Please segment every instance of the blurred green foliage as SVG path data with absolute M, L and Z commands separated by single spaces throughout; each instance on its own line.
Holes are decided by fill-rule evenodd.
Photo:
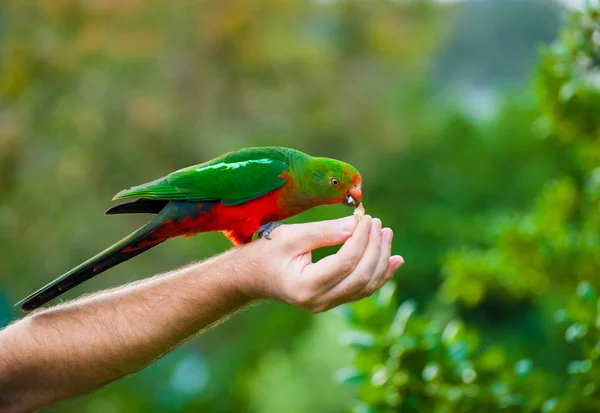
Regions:
M 351 161 L 365 176 L 365 209 L 395 230 L 394 251 L 407 260 L 395 280 L 374 297 L 315 317 L 273 302 L 256 305 L 192 341 L 136 375 L 59 408 L 66 412 L 343 412 L 357 398 L 356 411 L 558 411 L 570 408 L 593 412 L 597 384 L 594 288 L 598 271 L 598 148 L 597 100 L 598 19 L 593 13 L 575 14 L 560 41 L 543 50 L 534 78 L 537 89 L 523 87 L 537 41 L 552 39 L 560 15 L 549 1 L 474 2 L 463 5 L 441 5 L 430 1 L 233 0 L 225 1 L 83 0 L 6 1 L 0 11 L 0 326 L 19 316 L 12 303 L 138 227 L 146 217 L 102 216 L 115 192 L 237 148 L 256 145 L 280 145 Z M 149 276 L 217 253 L 230 246 L 220 234 L 205 234 L 189 240 L 173 240 L 71 291 L 69 297 Z M 291 221 L 326 219 L 349 214 L 342 206 L 312 210 Z M 335 250 L 317 251 L 315 260 Z M 331 377 L 351 384 L 341 387 Z
M 352 323 L 359 326 L 372 326 L 375 313 L 385 313 L 395 315 L 391 320 L 367 331 L 347 332 L 347 344 L 359 350 L 354 369 L 341 369 L 337 377 L 343 382 L 361 381 L 360 402 L 353 408 L 353 412 L 421 412 L 464 411 L 485 412 L 503 410 L 511 412 L 532 411 L 545 401 L 544 394 L 547 376 L 534 368 L 532 361 L 528 359 L 510 361 L 506 351 L 501 345 L 482 347 L 479 333 L 457 318 L 448 321 L 417 315 L 415 303 L 409 299 L 396 308 L 392 300 L 394 286 L 390 284 L 373 300 L 367 300 L 354 306 L 352 313 Z M 367 304 L 376 303 L 370 312 L 366 310 Z
M 538 69 L 535 75 L 538 104 L 531 133 L 546 145 L 560 148 L 564 175 L 548 181 L 541 189 L 532 209 L 526 212 L 508 214 L 495 212 L 490 216 L 488 236 L 449 250 L 441 266 L 442 284 L 419 315 L 414 301 L 405 301 L 397 308 L 391 292 L 383 290 L 373 298 L 348 306 L 347 319 L 358 332 L 348 343 L 358 351 L 354 365 L 341 380 L 360 382 L 360 400 L 354 412 L 432 411 L 437 412 L 471 411 L 548 412 L 594 412 L 599 410 L 600 304 L 595 287 L 600 279 L 600 141 L 600 6 L 588 3 L 584 11 L 572 13 L 568 24 L 554 44 L 542 50 Z

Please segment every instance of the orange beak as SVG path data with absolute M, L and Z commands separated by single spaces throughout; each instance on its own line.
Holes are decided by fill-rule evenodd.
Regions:
M 351 207 L 358 207 L 362 200 L 362 189 L 360 184 L 356 184 L 350 189 L 342 202 L 345 205 Z

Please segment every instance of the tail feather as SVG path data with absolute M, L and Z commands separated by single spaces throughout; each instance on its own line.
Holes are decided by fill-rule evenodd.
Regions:
M 87 280 L 115 266 L 140 254 L 161 243 L 167 239 L 152 238 L 151 233 L 161 227 L 164 221 L 156 217 L 145 225 L 115 244 L 91 258 L 17 303 L 15 306 L 20 306 L 23 311 L 28 312 L 36 309 Z
M 112 207 L 108 209 L 104 215 L 127 214 L 137 214 L 141 213 L 156 214 L 160 213 L 169 201 L 163 200 L 153 200 L 140 198 L 134 201 L 123 203 Z

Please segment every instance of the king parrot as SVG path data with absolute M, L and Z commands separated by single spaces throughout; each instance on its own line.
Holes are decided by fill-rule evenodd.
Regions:
M 282 223 L 278 222 L 316 206 L 341 204 L 357 208 L 362 200 L 362 178 L 356 169 L 347 163 L 334 159 L 312 156 L 293 149 L 278 147 L 254 147 L 227 153 L 207 162 L 175 171 L 164 177 L 117 193 L 112 200 L 135 199 L 115 206 L 106 211 L 105 215 L 146 213 L 155 215 L 146 224 L 128 236 L 68 272 L 17 303 L 26 312 L 37 308 L 87 280 L 174 237 L 181 236 L 187 237 L 202 232 L 220 231 L 236 246 L 249 243 L 255 233 L 267 239 L 271 230 Z

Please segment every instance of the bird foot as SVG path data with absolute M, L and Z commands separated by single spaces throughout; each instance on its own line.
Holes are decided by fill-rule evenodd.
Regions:
M 287 223 L 283 222 L 271 222 L 264 225 L 260 226 L 258 233 L 257 231 L 258 236 L 268 240 L 272 240 L 269 238 L 269 234 L 276 228 Z

